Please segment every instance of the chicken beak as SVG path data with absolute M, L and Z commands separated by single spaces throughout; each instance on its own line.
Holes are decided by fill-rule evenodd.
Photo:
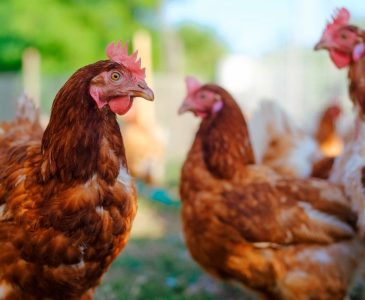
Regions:
M 324 49 L 328 49 L 329 46 L 327 42 L 323 40 L 321 40 L 315 45 L 314 50 L 316 51 Z
M 154 99 L 154 94 L 153 92 L 147 85 L 144 81 L 140 81 L 142 82 L 137 83 L 136 87 L 133 88 L 133 90 L 131 90 L 131 95 L 135 97 L 141 97 L 149 101 L 153 101 Z
M 178 110 L 178 115 L 180 115 L 184 113 L 192 110 L 192 106 L 185 100 L 182 104 Z

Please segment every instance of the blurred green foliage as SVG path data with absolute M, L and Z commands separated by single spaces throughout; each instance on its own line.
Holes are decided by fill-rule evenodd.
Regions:
M 105 45 L 112 40 L 131 40 L 132 34 L 136 29 L 145 28 L 153 32 L 154 17 L 159 7 L 159 0 L 110 0 L 106 1 L 100 0 L 39 0 L 35 1 L 13 0 L 0 1 L 0 18 L 1 22 L 0 41 L 0 70 L 19 70 L 21 66 L 21 54 L 25 47 L 34 47 L 40 50 L 42 57 L 43 70 L 48 73 L 66 71 L 95 61 L 105 56 L 104 51 Z M 154 32 L 152 37 L 158 37 Z
M 77 68 L 105 57 L 104 50 L 107 43 L 121 39 L 131 41 L 133 33 L 139 29 L 146 29 L 151 33 L 153 44 L 153 61 L 155 70 L 160 70 L 164 65 L 163 60 L 165 55 L 161 40 L 161 32 L 160 11 L 163 0 L 157 0 L 39 0 L 35 1 L 15 0 L 0 0 L 0 18 L 1 22 L 0 39 L 0 71 L 17 71 L 21 69 L 21 56 L 24 49 L 28 47 L 38 48 L 42 56 L 42 69 L 44 73 L 67 73 Z M 194 25 L 181 25 L 176 29 L 185 49 L 186 72 L 204 76 L 211 79 L 214 74 L 214 70 L 217 60 L 224 52 L 224 48 L 217 38 L 213 31 Z
M 217 36 L 215 32 L 208 28 L 195 24 L 182 24 L 178 30 L 178 34 L 182 41 L 185 50 L 186 68 L 185 72 L 190 74 L 199 75 L 211 80 L 214 76 L 217 62 L 226 52 L 227 48 L 220 38 Z

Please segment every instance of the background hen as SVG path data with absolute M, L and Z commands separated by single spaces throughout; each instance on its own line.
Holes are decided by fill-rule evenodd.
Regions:
M 328 50 L 332 61 L 338 68 L 349 68 L 348 74 L 349 82 L 349 93 L 355 109 L 356 115 L 356 119 L 354 125 L 354 130 L 350 140 L 346 145 L 344 152 L 336 161 L 331 174 L 331 181 L 340 183 L 344 185 L 346 193 L 351 199 L 353 208 L 359 215 L 358 223 L 362 237 L 365 237 L 365 200 L 364 196 L 365 160 L 365 145 L 364 141 L 365 131 L 364 121 L 365 107 L 365 33 L 357 27 L 349 24 L 350 14 L 347 9 L 343 8 L 336 12 L 332 22 L 327 25 L 320 40 L 315 47 L 316 50 L 323 49 Z
M 249 122 L 250 134 L 255 155 L 256 161 L 265 165 L 269 166 L 279 173 L 285 175 L 297 177 L 308 177 L 311 173 L 313 164 L 321 158 L 321 153 L 317 143 L 313 137 L 298 126 L 280 106 L 276 103 L 272 101 L 266 101 L 261 103 L 260 107 L 255 112 Z
M 3 148 L 5 152 L 11 144 L 34 139 L 41 139 L 43 134 L 43 130 L 40 124 L 40 118 L 38 109 L 35 106 L 31 99 L 29 99 L 26 95 L 22 95 L 17 102 L 17 108 L 16 117 L 14 121 L 10 122 L 4 122 L 0 123 L 0 149 Z
M 136 111 L 123 118 L 123 123 L 124 141 L 126 148 L 126 154 L 130 170 L 132 176 L 143 181 L 148 184 L 156 185 L 161 184 L 164 178 L 164 172 L 166 156 L 165 150 L 167 141 L 165 131 L 157 124 L 145 124 Z
M 272 101 L 263 101 L 253 115 L 249 122 L 249 126 L 252 143 L 255 154 L 256 161 L 270 167 L 280 174 L 285 175 L 304 178 L 311 175 L 315 177 L 327 178 L 332 166 L 334 157 L 341 153 L 342 149 L 342 139 L 336 128 L 336 122 L 340 113 L 340 109 L 338 105 L 332 104 L 325 108 L 324 112 L 320 115 L 315 134 L 301 128 L 287 113 L 279 104 Z
M 185 238 L 192 257 L 207 271 L 214 276 L 226 280 L 235 280 L 273 299 L 343 299 L 354 274 L 365 253 L 364 245 L 356 239 L 352 225 L 355 220 L 348 201 L 340 187 L 318 179 L 285 179 L 265 166 L 256 165 L 245 120 L 238 106 L 230 95 L 223 89 L 215 85 L 200 85 L 195 79 L 187 78 L 188 94 L 179 112 L 191 111 L 202 119 L 200 126 L 182 169 L 180 191 L 182 202 L 182 218 Z
M 322 111 L 318 121 L 317 127 L 314 136 L 319 145 L 320 149 L 324 156 L 329 157 L 335 157 L 341 154 L 343 150 L 343 139 L 337 128 L 338 120 L 341 115 L 342 111 L 341 107 L 338 103 L 334 103 L 329 105 Z
M 2 297 L 8 299 L 90 299 L 104 272 L 126 244 L 136 210 L 136 195 L 134 186 L 129 176 L 122 138 L 115 114 L 125 114 L 133 103 L 133 98 L 139 96 L 153 101 L 153 94 L 146 84 L 144 71 L 136 60 L 136 55 L 128 56 L 127 46 L 112 43 L 107 48 L 108 60 L 100 61 L 77 70 L 59 91 L 54 101 L 49 123 L 42 137 L 32 105 L 25 100 L 20 103 L 17 119 L 12 123 L 3 124 L 0 136 L 1 149 L 0 156 L 0 287 Z

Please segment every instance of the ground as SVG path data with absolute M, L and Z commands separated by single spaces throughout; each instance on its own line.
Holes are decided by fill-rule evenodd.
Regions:
M 186 300 L 234 300 L 253 299 L 246 296 L 240 288 L 218 282 L 211 278 L 193 261 L 184 245 L 180 227 L 180 207 L 176 205 L 168 205 L 141 198 L 139 202 L 139 208 L 130 240 L 126 248 L 116 260 L 98 288 L 95 296 L 95 300 Z

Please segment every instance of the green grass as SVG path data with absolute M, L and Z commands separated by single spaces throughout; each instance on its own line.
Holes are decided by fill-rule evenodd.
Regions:
M 109 271 L 105 276 L 102 283 L 98 288 L 95 296 L 95 300 L 110 300 L 114 299 L 123 300 L 215 300 L 222 299 L 227 300 L 248 299 L 240 289 L 215 281 L 205 274 L 201 269 L 191 258 L 185 247 L 181 234 L 179 208 L 167 206 L 146 200 L 140 199 L 138 215 L 131 238 L 126 248 L 114 262 Z

